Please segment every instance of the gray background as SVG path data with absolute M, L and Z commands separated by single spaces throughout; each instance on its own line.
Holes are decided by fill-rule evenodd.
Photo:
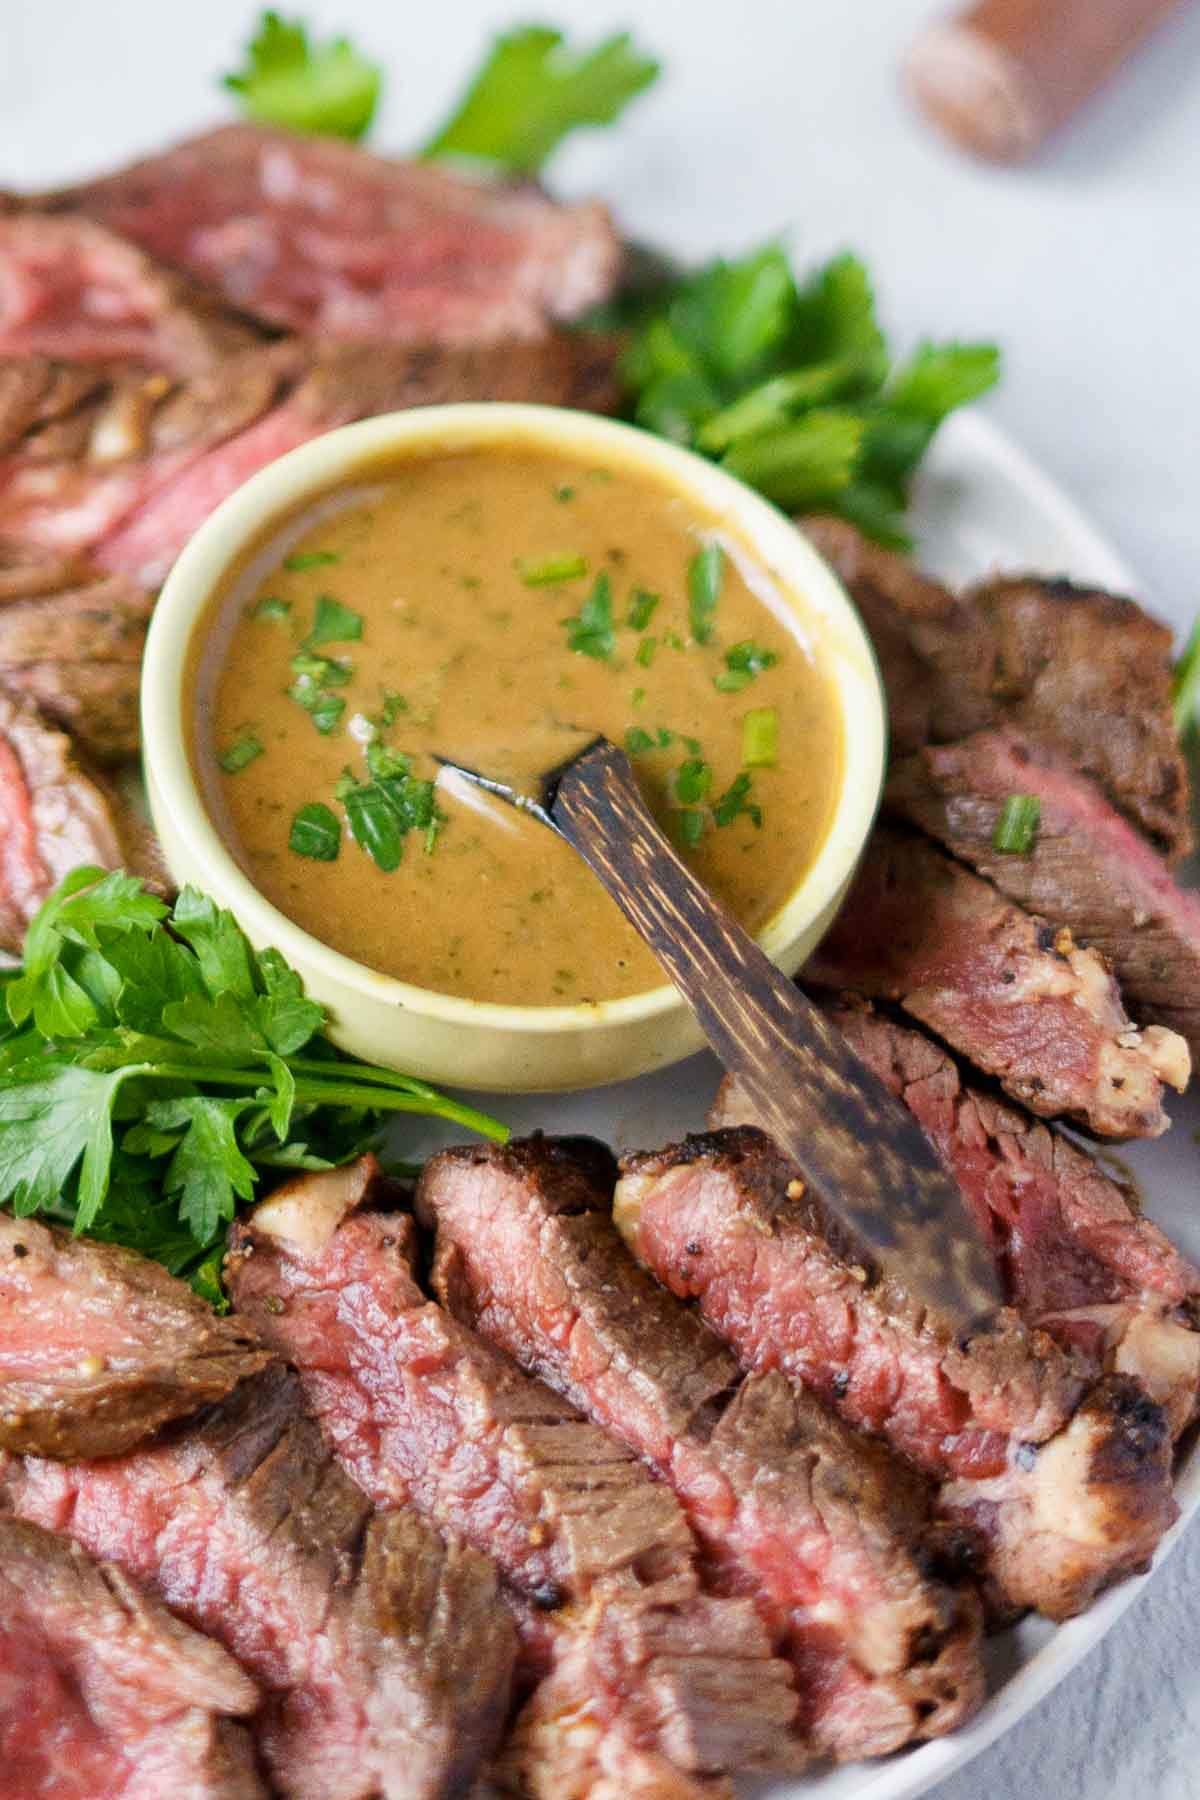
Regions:
M 617 132 L 572 147 L 554 167 L 558 187 L 609 195 L 632 232 L 699 256 L 784 231 L 802 260 L 851 244 L 875 269 L 886 318 L 902 341 L 921 333 L 995 337 L 1007 350 L 1006 379 L 991 412 L 1073 494 L 1139 570 L 1155 603 L 1181 623 L 1200 605 L 1197 473 L 1200 405 L 1200 7 L 1186 8 L 1121 80 L 1035 167 L 994 171 L 955 156 L 914 119 L 898 87 L 897 62 L 918 28 L 938 11 L 925 0 L 616 0 L 612 6 L 591 0 L 442 0 L 438 5 L 316 0 L 305 9 L 327 28 L 348 27 L 391 71 L 376 142 L 398 149 L 421 138 L 445 106 L 488 31 L 532 14 L 593 34 L 631 19 L 667 62 L 667 77 Z M 79 175 L 201 125 L 223 110 L 213 75 L 232 65 L 255 0 L 0 0 L 0 184 L 25 185 Z M 1014 1800 L 1035 1791 L 1051 1800 L 1192 1800 L 1200 1785 L 1200 1535 L 1194 1529 L 1099 1649 L 1027 1721 L 937 1791 L 938 1800 Z

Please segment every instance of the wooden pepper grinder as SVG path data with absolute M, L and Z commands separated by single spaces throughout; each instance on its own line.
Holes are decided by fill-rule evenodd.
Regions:
M 1028 157 L 1109 77 L 1182 0 L 979 0 L 960 15 L 931 27 L 912 48 L 906 71 L 908 86 L 924 113 L 959 145 L 989 159 L 1010 162 Z

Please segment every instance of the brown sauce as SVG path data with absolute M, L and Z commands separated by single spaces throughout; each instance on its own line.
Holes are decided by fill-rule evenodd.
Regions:
M 440 784 L 433 793 L 440 816 L 426 829 L 435 752 L 524 786 L 600 732 L 627 746 L 649 803 L 702 879 L 752 931 L 763 927 L 799 883 L 826 834 L 840 774 L 841 750 L 836 700 L 794 613 L 770 576 L 672 489 L 637 474 L 517 448 L 395 461 L 282 523 L 217 597 L 192 668 L 192 757 L 213 818 L 242 867 L 271 903 L 315 937 L 376 970 L 445 993 L 517 1005 L 561 1005 L 612 999 L 662 985 L 660 969 L 577 855 L 534 820 Z M 295 815 L 312 805 L 323 809 L 307 834 Z M 306 645 L 318 621 L 337 635 Z

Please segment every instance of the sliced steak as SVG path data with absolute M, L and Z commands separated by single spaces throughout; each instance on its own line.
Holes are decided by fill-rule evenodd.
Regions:
M 598 1735 L 569 1741 L 575 1791 L 589 1791 L 602 1774 L 672 1763 L 689 1775 L 795 1765 L 801 1757 L 790 1727 L 797 1706 L 789 1668 L 775 1658 L 750 1602 L 701 1596 L 694 1541 L 676 1499 L 632 1454 L 425 1296 L 413 1275 L 414 1222 L 402 1213 L 371 1210 L 389 1197 L 373 1157 L 353 1166 L 287 1183 L 237 1227 L 226 1271 L 234 1304 L 299 1371 L 310 1406 L 345 1468 L 381 1508 L 407 1504 L 491 1554 L 512 1586 L 553 1623 L 549 1691 L 538 1692 L 518 1738 L 530 1755 L 568 1705 L 591 1716 Z M 524 1771 L 522 1791 L 544 1779 L 533 1761 Z
M 23 1518 L 64 1531 L 156 1592 L 181 1618 L 220 1641 L 259 1683 L 266 1697 L 258 1722 L 259 1742 L 276 1787 L 296 1800 L 423 1800 L 469 1793 L 480 1765 L 492 1750 L 505 1713 L 514 1645 L 491 1563 L 474 1551 L 442 1538 L 407 1508 L 372 1520 L 369 1500 L 338 1468 L 302 1407 L 298 1381 L 275 1368 L 244 1382 L 196 1427 L 179 1427 L 124 1457 L 70 1464 L 8 1457 L 0 1473 L 0 1503 Z
M 1180 1033 L 1200 1056 L 1200 900 L 1177 886 L 1165 861 L 1120 817 L 1095 785 L 1027 736 L 1008 731 L 980 733 L 952 746 L 933 747 L 896 765 L 888 784 L 888 804 L 925 830 L 1015 901 L 1068 927 L 1078 941 L 1091 944 L 1106 957 L 1138 1017 Z M 1040 828 L 1028 856 L 998 854 L 992 842 L 999 811 L 1010 793 L 1035 794 L 1040 804 Z
M 269 346 L 229 359 L 215 372 L 176 386 L 164 377 L 121 376 L 97 386 L 69 388 L 59 381 L 55 365 L 41 365 L 47 387 L 36 422 L 15 432 L 29 402 L 11 403 L 7 435 L 0 390 L 0 550 L 23 550 L 27 561 L 88 555 L 99 568 L 151 589 L 160 583 L 184 543 L 222 499 L 268 462 L 336 425 L 406 407 L 460 400 L 520 400 L 609 412 L 617 405 L 614 340 L 558 332 L 531 343 L 454 350 L 377 345 L 315 347 L 292 343 Z
M 703 1317 L 733 1345 L 748 1369 L 782 1371 L 812 1389 L 854 1425 L 880 1436 L 938 1481 L 938 1515 L 975 1530 L 984 1548 L 990 1590 L 1004 1611 L 1032 1605 L 1054 1619 L 1079 1611 L 1100 1587 L 1145 1564 L 1176 1512 L 1171 1490 L 1170 1433 L 1165 1415 L 1129 1377 L 1114 1375 L 1088 1386 L 1088 1362 L 1005 1309 L 993 1329 L 963 1343 L 947 1340 L 903 1292 L 836 1256 L 794 1170 L 761 1132 L 746 1127 L 689 1139 L 679 1147 L 626 1159 L 616 1201 L 619 1226 L 639 1257 L 677 1296 L 696 1300 Z
M 48 356 L 68 362 L 131 365 L 186 376 L 211 368 L 227 355 L 261 340 L 261 333 L 231 312 L 213 292 L 160 265 L 131 243 L 84 217 L 56 216 L 26 211 L 0 216 L 0 356 Z
M 534 1139 L 502 1149 L 448 1151 L 426 1165 L 417 1202 L 438 1228 L 434 1281 L 442 1301 L 640 1454 L 672 1484 L 728 1591 L 756 1595 L 768 1625 L 800 1670 L 802 1717 L 817 1749 L 842 1758 L 886 1753 L 911 1739 L 945 1732 L 972 1712 L 981 1695 L 977 1618 L 970 1600 L 925 1573 L 927 1495 L 825 1411 L 781 1381 L 742 1383 L 736 1361 L 694 1314 L 679 1306 L 629 1258 L 609 1213 L 612 1171 L 568 1143 Z
M 50 892 L 72 870 L 85 865 L 106 869 L 128 868 L 162 891 L 168 882 L 153 836 L 116 783 L 83 764 L 70 739 L 42 716 L 30 701 L 11 691 L 0 680 L 0 949 L 19 953 L 27 925 Z M 3 614 L 0 610 L 0 637 L 3 632 Z
M 266 1791 L 255 1771 L 251 1738 L 233 1719 L 256 1710 L 258 1689 L 222 1648 L 174 1619 L 159 1602 L 142 1593 L 116 1568 L 94 1561 L 68 1539 L 11 1518 L 0 1518 L 0 1800 L 209 1800 L 265 1800 Z
M 837 570 L 861 609 L 880 659 L 893 717 L 893 749 L 903 755 L 927 741 L 949 742 L 981 729 L 1007 723 L 1058 749 L 1105 790 L 1113 803 L 1172 861 L 1186 854 L 1191 844 L 1188 785 L 1172 712 L 1172 633 L 1133 601 L 1062 581 L 1023 576 L 987 581 L 960 598 L 917 575 L 906 558 L 873 545 L 844 521 L 823 518 L 804 521 L 805 530 Z
M 1184 1041 L 1160 1027 L 1134 1030 L 1108 967 L 1095 949 L 1080 947 L 1068 928 L 1026 913 L 923 836 L 887 825 L 875 829 L 850 891 L 834 924 L 804 969 L 812 983 L 898 1003 L 975 1066 L 998 1079 L 1006 1091 L 1040 1116 L 1066 1118 L 1100 1136 L 1119 1138 L 1159 1136 L 1168 1126 L 1162 1100 L 1163 1081 L 1182 1089 L 1191 1071 Z
M 570 319 L 612 292 L 621 266 L 621 246 L 606 210 L 597 203 L 558 205 L 534 187 L 475 182 L 429 164 L 392 161 L 331 138 L 298 135 L 247 123 L 214 130 L 105 178 L 50 197 L 47 205 L 80 210 L 167 262 L 213 287 L 232 306 L 278 325 L 317 336 L 466 346 L 542 336 L 550 320 Z
M 863 1006 L 827 1006 L 829 1015 L 865 1063 L 912 1112 L 957 1181 L 999 1264 L 1008 1298 L 1027 1323 L 1086 1356 L 1094 1372 L 1130 1373 L 1162 1405 L 1177 1437 L 1194 1416 L 1200 1389 L 1200 1273 L 1138 1209 L 1130 1190 L 1070 1139 L 964 1080 L 951 1058 L 927 1037 Z M 725 1081 L 709 1120 L 716 1129 L 758 1123 L 738 1084 Z
M 120 1455 L 172 1419 L 183 1417 L 228 1394 L 240 1379 L 262 1369 L 271 1358 L 244 1321 L 216 1316 L 208 1305 L 162 1267 L 128 1250 L 78 1237 L 58 1227 L 0 1212 L 0 1448 L 66 1459 Z

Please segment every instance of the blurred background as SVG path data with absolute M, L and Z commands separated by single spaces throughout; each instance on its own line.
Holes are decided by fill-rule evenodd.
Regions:
M 1079 501 L 1140 571 L 1147 595 L 1188 617 L 1200 602 L 1195 571 L 1200 554 L 1200 231 L 1200 7 L 1184 5 L 1117 80 L 1027 166 L 984 165 L 954 150 L 915 113 L 899 73 L 906 50 L 941 9 L 927 0 L 736 0 L 649 0 L 610 9 L 591 0 L 442 0 L 436 5 L 314 0 L 300 10 L 320 34 L 344 29 L 387 69 L 387 90 L 371 143 L 382 151 L 418 143 L 448 108 L 490 33 L 532 17 L 593 38 L 625 24 L 665 63 L 663 80 L 615 129 L 574 139 L 554 162 L 551 185 L 565 194 L 597 192 L 610 200 L 629 234 L 697 259 L 784 233 L 805 263 L 846 245 L 861 251 L 876 276 L 885 319 L 902 345 L 921 332 L 998 340 L 1007 370 L 990 412 Z M 150 0 L 0 0 L 0 185 L 31 186 L 94 172 L 233 113 L 217 77 L 237 65 L 257 9 L 252 0 L 207 0 L 195 7 Z M 1200 1792 L 1200 1534 L 1195 1531 L 1106 1642 L 1042 1708 L 994 1749 L 938 1790 L 939 1800 L 1016 1800 L 1036 1787 L 1056 1800 L 1188 1800 Z

